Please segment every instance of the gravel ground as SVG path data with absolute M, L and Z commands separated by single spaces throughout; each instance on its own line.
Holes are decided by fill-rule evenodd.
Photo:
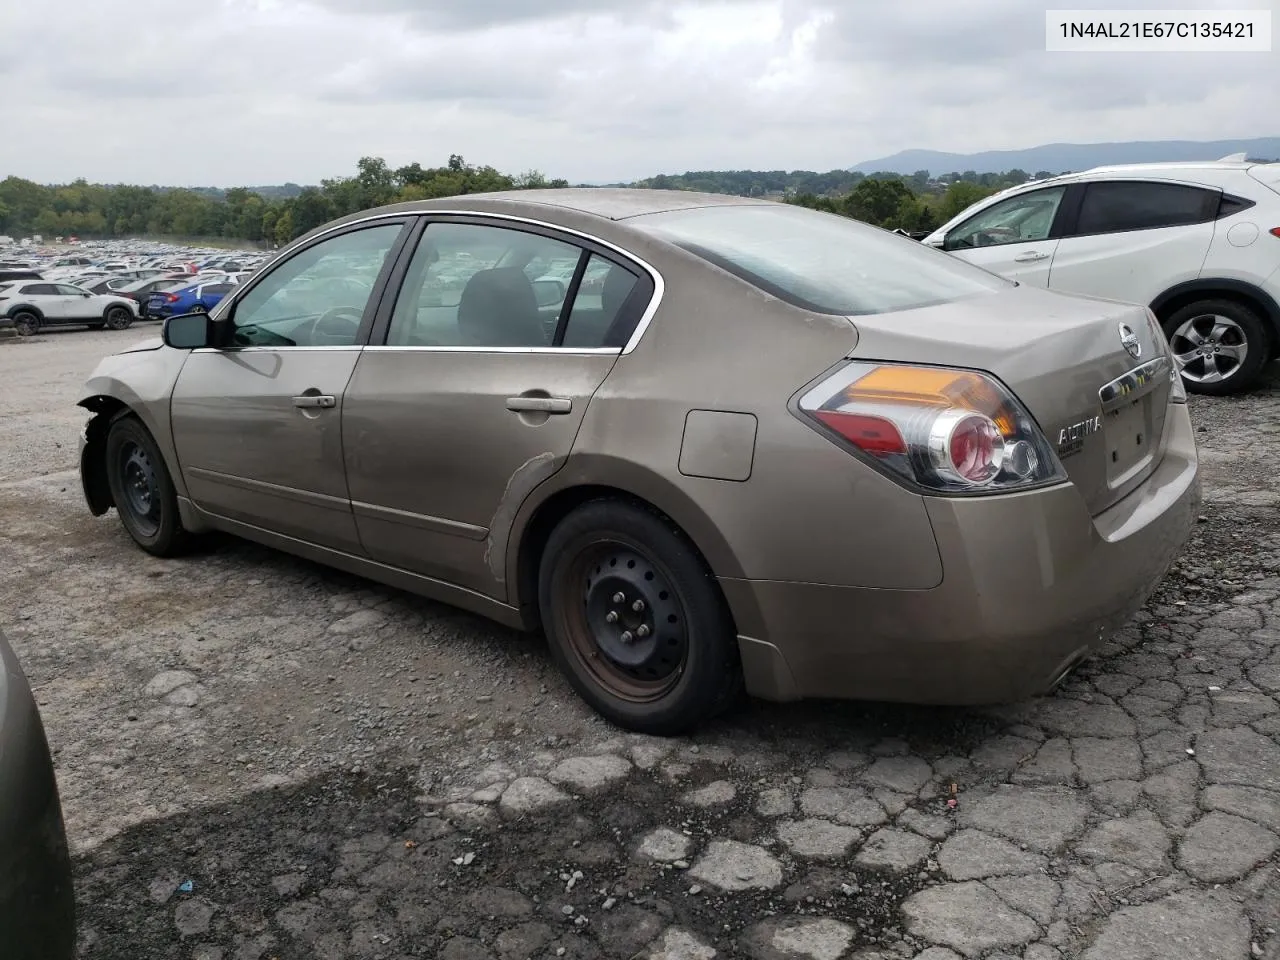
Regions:
M 132 546 L 114 516 L 89 517 L 73 469 L 80 416 L 73 396 L 97 358 L 153 330 L 141 325 L 126 333 L 51 332 L 29 341 L 1 340 L 0 619 L 34 683 L 55 752 L 77 872 L 83 958 L 254 960 L 297 958 L 679 958 L 999 960 L 1280 960 L 1280 534 L 1274 478 L 1280 470 L 1280 377 L 1247 398 L 1192 401 L 1205 457 L 1205 513 L 1184 558 L 1143 613 L 1053 697 L 993 710 L 943 710 L 859 704 L 749 705 L 692 738 L 668 741 L 619 735 L 584 708 L 554 673 L 542 644 L 458 611 L 251 545 L 217 538 L 183 561 L 154 560 Z

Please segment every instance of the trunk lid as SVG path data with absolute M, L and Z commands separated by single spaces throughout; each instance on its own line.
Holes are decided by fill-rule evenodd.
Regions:
M 1158 466 L 1163 454 L 1161 441 L 1173 379 L 1167 345 L 1159 328 L 1149 322 L 1145 307 L 1113 301 L 1063 295 L 1021 286 L 997 294 L 912 311 L 850 318 L 859 331 L 859 343 L 851 355 L 859 359 L 925 363 L 983 370 L 1002 380 L 1035 419 L 1093 514 L 1101 513 L 1136 488 Z

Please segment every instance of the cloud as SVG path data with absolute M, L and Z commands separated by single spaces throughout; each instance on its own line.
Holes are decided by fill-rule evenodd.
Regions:
M 5 88 L 22 92 L 5 103 L 8 128 L 40 131 L 38 151 L 12 137 L 0 138 L 0 176 L 12 173 L 48 182 L 74 178 L 183 184 L 307 182 L 350 173 L 361 155 L 381 155 L 390 163 L 442 164 L 451 153 L 513 171 L 536 168 L 577 181 L 604 181 L 707 168 L 831 169 L 911 147 L 961 151 L 1023 147 L 1045 142 L 1276 135 L 1263 91 L 1280 88 L 1280 59 L 1272 54 L 1069 54 L 1044 52 L 1044 10 L 1019 0 L 872 2 L 805 0 L 205 0 L 198 15 L 175 15 L 171 0 L 62 0 L 57 29 L 37 5 L 0 6 L 0 32 L 8 48 L 32 55 L 4 58 Z M 1260 5 L 1261 0 L 1221 0 L 1220 6 Z M 1128 7 L 1160 6 L 1147 0 L 1128 0 Z

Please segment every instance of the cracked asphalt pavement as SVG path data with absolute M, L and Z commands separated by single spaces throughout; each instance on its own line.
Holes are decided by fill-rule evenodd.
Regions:
M 83 958 L 522 960 L 541 957 L 922 960 L 1280 960 L 1280 487 L 1280 375 L 1247 397 L 1191 400 L 1204 458 L 1204 513 L 1185 554 L 1145 610 L 1053 696 L 990 710 L 946 710 L 863 704 L 747 705 L 693 737 L 669 741 L 621 734 L 590 714 L 553 671 L 542 642 L 428 601 L 239 541 L 216 538 L 182 561 L 157 560 L 132 547 L 114 515 L 89 517 L 73 470 L 81 415 L 72 402 L 97 358 L 153 331 L 145 324 L 125 333 L 69 331 L 0 342 L 0 570 L 0 620 L 32 679 L 54 748 L 77 875 Z

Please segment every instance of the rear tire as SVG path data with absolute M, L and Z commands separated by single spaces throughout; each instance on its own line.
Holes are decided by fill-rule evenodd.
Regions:
M 121 306 L 109 307 L 104 316 L 105 325 L 112 330 L 124 330 L 130 327 L 133 321 L 133 314 L 128 308 Z
M 18 336 L 32 336 L 39 332 L 41 324 L 40 317 L 33 312 L 24 310 L 13 314 L 13 328 Z
M 714 577 L 687 538 L 656 512 L 615 498 L 588 502 L 567 515 L 553 530 L 543 551 L 539 573 L 539 600 L 543 625 L 556 663 L 579 695 L 609 721 L 632 731 L 664 736 L 681 734 L 719 714 L 741 695 L 743 684 L 733 621 Z
M 190 537 L 181 524 L 175 489 L 163 458 L 151 434 L 135 416 L 129 415 L 114 422 L 108 432 L 105 448 L 107 478 L 111 493 L 123 526 L 136 543 L 147 552 L 160 557 L 170 557 L 182 553 Z
M 1272 335 L 1268 324 L 1253 310 L 1237 301 L 1222 299 L 1207 299 L 1184 306 L 1166 318 L 1163 326 L 1181 370 L 1183 382 L 1188 391 L 1208 395 L 1229 395 L 1247 390 L 1255 384 L 1272 355 Z

